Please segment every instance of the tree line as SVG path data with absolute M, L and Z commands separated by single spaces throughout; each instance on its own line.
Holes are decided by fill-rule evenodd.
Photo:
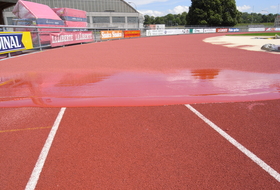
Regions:
M 146 15 L 144 15 L 145 21 L 144 19 L 144 23 L 145 25 L 154 24 L 165 24 L 167 26 L 187 25 L 187 19 L 186 21 L 187 13 L 188 12 L 184 12 L 181 14 L 169 14 L 161 17 L 157 17 Z
M 145 18 L 144 23 L 145 25 L 154 24 L 164 24 L 167 26 L 190 25 L 196 25 L 219 26 L 233 26 L 239 23 L 272 23 L 277 15 L 275 14 L 266 14 L 241 12 L 237 10 L 235 0 L 192 0 L 192 3 L 189 9 L 189 12 L 184 12 L 181 14 L 170 14 L 161 17 L 157 17 L 146 15 L 143 17 Z

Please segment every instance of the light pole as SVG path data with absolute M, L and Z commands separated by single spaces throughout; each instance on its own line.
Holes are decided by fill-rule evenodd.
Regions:
M 139 12 L 137 11 L 137 7 L 135 3 L 133 2 L 127 2 L 130 4 L 134 4 L 135 8 L 135 10 L 136 10 L 138 14 L 137 19 L 137 28 L 139 28 Z
M 251 22 L 251 26 L 253 23 L 253 18 L 254 6 L 253 7 L 253 11 L 251 13 L 252 21 Z

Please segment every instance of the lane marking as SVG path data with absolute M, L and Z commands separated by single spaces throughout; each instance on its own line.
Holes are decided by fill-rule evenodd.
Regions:
M 0 131 L 0 133 L 7 133 L 12 132 L 27 131 L 32 130 L 47 129 L 52 127 L 50 126 L 46 127 L 42 127 L 30 128 L 18 129 L 4 130 Z
M 227 140 L 233 145 L 237 148 L 243 153 L 247 156 L 264 170 L 268 173 L 279 182 L 280 182 L 280 175 L 277 171 L 272 168 L 262 160 L 259 158 L 253 153 L 242 145 L 229 135 L 212 122 L 195 109 L 190 105 L 188 104 L 184 105 L 200 118 L 212 128 Z
M 34 168 L 27 184 L 25 188 L 25 190 L 34 190 L 36 186 L 40 176 L 42 170 L 50 149 L 55 136 L 61 121 L 63 116 L 66 109 L 64 106 L 60 111 L 56 119 L 52 128 L 41 152 Z

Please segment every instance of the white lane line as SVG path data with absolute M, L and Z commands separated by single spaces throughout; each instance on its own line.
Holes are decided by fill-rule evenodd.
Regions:
M 221 135 L 233 145 L 237 148 L 263 169 L 273 177 L 279 182 L 280 182 L 280 175 L 277 171 L 272 168 L 262 160 L 259 158 L 253 153 L 238 142 L 225 132 L 212 122 L 195 109 L 190 105 L 188 104 L 184 105 L 200 118 L 217 132 Z
M 27 184 L 25 188 L 25 190 L 34 190 L 36 186 L 39 179 L 40 174 L 42 170 L 50 149 L 55 136 L 61 121 L 63 116 L 66 109 L 67 108 L 61 108 L 59 113 L 50 132 L 42 150 L 37 161 L 32 173 Z

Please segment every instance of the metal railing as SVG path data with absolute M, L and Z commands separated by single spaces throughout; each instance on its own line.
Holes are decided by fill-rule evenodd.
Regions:
M 137 29 L 123 29 L 112 27 L 108 28 L 104 28 L 78 27 L 54 27 L 34 26 L 14 25 L 0 25 L 0 32 L 26 32 L 24 31 L 30 32 L 32 38 L 33 48 L 32 50 L 26 50 L 19 52 L 24 53 L 32 51 L 41 51 L 45 48 L 49 48 L 51 47 L 50 40 L 42 40 L 43 37 L 47 39 L 50 38 L 50 34 L 53 33 L 59 33 L 64 31 L 67 32 L 70 30 L 70 32 L 77 31 L 89 31 L 93 32 L 94 40 L 91 42 L 96 42 L 105 41 L 101 39 L 100 31 L 119 30 L 139 30 Z M 15 53 L 8 53 L 3 56 L 0 55 L 0 57 L 4 57 L 5 55 L 9 57 L 19 54 L 20 53 L 14 52 Z
M 0 31 L 3 32 L 19 32 L 26 31 L 30 32 L 32 37 L 33 48 L 34 49 L 21 51 L 20 53 L 27 53 L 31 51 L 41 51 L 46 48 L 50 48 L 51 46 L 50 41 L 46 40 L 45 41 L 39 40 L 44 36 L 50 36 L 51 33 L 59 33 L 63 31 L 66 31 L 70 29 L 74 31 L 89 31 L 93 32 L 94 40 L 91 42 L 96 42 L 107 41 L 109 40 L 103 40 L 101 37 L 101 31 L 120 30 L 139 30 L 138 28 L 132 29 L 109 28 L 105 28 L 77 27 L 54 27 L 34 26 L 12 25 L 0 25 Z M 247 27 L 244 27 L 240 28 L 239 32 L 249 32 L 249 28 Z M 146 37 L 146 29 L 141 29 L 141 37 Z M 5 56 L 9 57 L 20 54 L 15 52 L 16 53 L 7 53 Z M 218 27 L 198 27 L 202 29 L 212 28 L 216 28 Z M 178 29 L 188 29 L 191 27 L 178 27 Z M 173 30 L 177 27 L 172 27 Z M 166 28 L 166 30 L 168 29 L 172 29 L 170 28 Z M 2 59 L 5 55 L 3 56 L 2 54 Z M 218 28 L 223 28 L 224 27 L 220 27 Z M 195 26 L 194 29 L 196 28 Z M 231 27 L 226 27 L 229 28 Z

